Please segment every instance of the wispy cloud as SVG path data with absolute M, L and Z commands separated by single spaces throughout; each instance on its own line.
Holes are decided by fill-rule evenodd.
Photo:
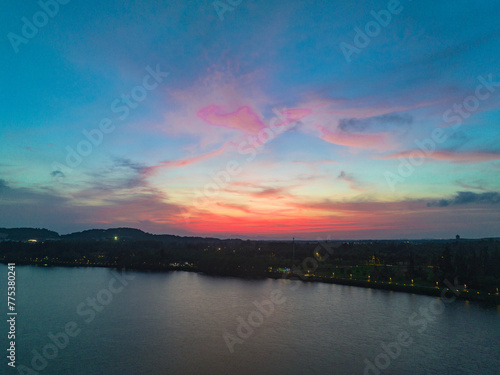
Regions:
M 224 191 L 235 194 L 246 199 L 252 198 L 271 199 L 279 199 L 287 197 L 291 197 L 290 188 L 291 190 L 294 186 L 279 187 L 267 186 L 257 184 L 250 182 L 246 182 L 238 181 L 240 182 L 235 182 Z
M 53 171 L 49 174 L 53 177 L 58 178 L 64 178 L 66 177 L 64 173 L 62 171 L 56 170 L 57 171 Z
M 190 165 L 196 163 L 201 162 L 219 155 L 223 154 L 226 149 L 229 145 L 229 142 L 218 149 L 214 150 L 214 151 L 192 157 L 181 159 L 164 161 L 156 165 L 147 167 L 143 169 L 142 174 L 145 176 L 149 176 L 153 175 L 163 169 L 169 168 L 182 167 Z
M 392 113 L 379 116 L 366 118 L 345 118 L 340 120 L 338 128 L 343 131 L 349 133 L 361 133 L 366 131 L 375 129 L 378 130 L 382 129 L 383 130 L 394 129 L 399 130 L 403 128 L 406 129 L 413 124 L 413 116 L 407 113 Z
M 470 163 L 483 162 L 500 159 L 500 152 L 492 151 L 493 152 L 469 151 L 458 151 L 444 150 L 425 153 L 417 149 L 412 150 L 386 155 L 373 157 L 376 159 L 388 160 L 389 159 L 395 159 L 412 157 L 414 155 L 423 155 L 428 158 L 436 160 L 448 161 L 458 163 Z
M 493 205 L 500 204 L 500 194 L 496 192 L 475 193 L 468 191 L 463 191 L 461 192 L 457 192 L 455 196 L 450 198 L 437 200 L 427 203 L 427 207 L 445 207 L 455 205 L 474 204 L 472 203 Z
M 86 186 L 74 193 L 60 192 L 42 186 L 38 188 L 10 187 L 6 181 L 0 179 L 0 226 L 14 227 L 19 226 L 28 226 L 50 228 L 62 232 L 91 228 L 97 225 L 141 227 L 146 230 L 153 227 L 157 230 L 161 227 L 162 232 L 174 231 L 178 233 L 188 233 L 178 224 L 182 222 L 180 215 L 182 205 L 170 202 L 167 195 L 158 189 L 146 186 L 139 188 L 127 188 L 119 181 L 112 178 L 102 181 L 97 177 L 92 181 L 88 182 Z M 6 211 L 10 212 L 9 216 L 3 215 Z
M 6 181 L 2 179 L 0 179 L 0 190 L 4 189 L 8 189 L 9 188 Z
M 482 191 L 486 191 L 487 189 L 486 190 L 483 186 L 484 183 L 483 182 L 479 180 L 473 181 L 473 183 L 466 183 L 462 181 L 458 180 L 454 181 L 460 186 L 467 189 L 473 189 Z
M 389 135 L 386 133 L 369 134 L 355 133 L 348 133 L 340 131 L 331 131 L 322 126 L 316 126 L 320 131 L 320 138 L 332 144 L 364 149 L 387 150 L 392 148 L 391 143 L 389 140 Z
M 355 178 L 353 174 L 349 174 L 342 170 L 338 176 L 337 179 L 347 182 L 350 188 L 354 190 L 361 191 L 367 190 L 367 186 L 360 181 L 356 178 Z
M 288 195 L 287 190 L 289 189 L 285 188 L 262 188 L 261 190 L 253 193 L 254 197 L 265 198 L 272 198 L 277 199 L 281 198 L 285 195 Z
M 210 106 L 200 109 L 196 115 L 208 123 L 215 126 L 222 126 L 227 128 L 240 130 L 246 133 L 252 134 L 256 134 L 265 126 L 259 118 L 259 116 L 248 106 L 242 107 L 233 112 L 225 112 L 220 106 L 214 105 L 210 105 Z

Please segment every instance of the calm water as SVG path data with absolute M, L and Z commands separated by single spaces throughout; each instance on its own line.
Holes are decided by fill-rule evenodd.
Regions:
M 274 280 L 255 281 L 210 277 L 186 272 L 160 273 L 126 273 L 135 279 L 119 282 L 110 269 L 18 267 L 17 271 L 17 364 L 32 367 L 33 350 L 50 356 L 40 374 L 121 374 L 363 374 L 369 361 L 374 365 L 366 374 L 376 374 L 375 362 L 384 369 L 383 374 L 498 374 L 500 366 L 500 308 L 459 301 L 439 305 L 439 298 L 335 285 Z M 63 337 L 56 355 L 50 347 L 49 333 L 56 335 L 64 330 L 68 322 L 76 335 L 66 344 Z M 1 296 L 6 295 L 7 266 L 0 264 Z M 269 300 L 272 296 L 275 302 L 273 312 L 265 302 L 266 314 L 260 313 L 254 303 Z M 239 329 L 244 338 L 238 337 L 239 316 L 248 321 L 249 315 L 255 327 L 247 326 Z M 231 353 L 223 337 L 225 332 L 238 342 Z M 3 318 L 1 342 L 7 348 L 7 325 Z M 18 373 L 7 365 L 3 358 L 0 373 Z M 86 298 L 98 298 L 92 308 Z M 387 344 L 392 357 L 383 350 L 382 343 Z M 403 336 L 405 346 L 396 343 L 399 336 Z M 6 316 L 6 297 L 1 312 Z

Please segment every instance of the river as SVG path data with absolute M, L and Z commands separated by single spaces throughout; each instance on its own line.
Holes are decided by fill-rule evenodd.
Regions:
M 452 294 L 445 300 L 434 297 L 340 285 L 283 280 L 250 280 L 216 277 L 186 272 L 152 273 L 115 271 L 104 268 L 77 268 L 16 266 L 16 369 L 7 366 L 8 358 L 3 357 L 0 373 L 87 375 L 92 374 L 122 375 L 135 374 L 452 374 L 498 374 L 500 367 L 500 308 L 454 299 Z M 0 270 L 0 290 L 4 298 L 2 313 L 7 318 L 7 266 L 2 264 Z M 7 338 L 8 324 L 5 317 L 0 341 L 7 350 L 10 344 Z

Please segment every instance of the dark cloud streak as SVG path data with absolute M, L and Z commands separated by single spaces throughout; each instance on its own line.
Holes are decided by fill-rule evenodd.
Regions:
M 347 133 L 359 133 L 371 130 L 378 131 L 382 131 L 395 128 L 406 129 L 410 127 L 413 123 L 413 117 L 406 113 L 392 113 L 379 116 L 364 118 L 344 118 L 339 121 L 339 129 Z
M 468 191 L 463 191 L 458 193 L 450 199 L 441 199 L 436 201 L 428 202 L 426 207 L 446 207 L 455 205 L 474 204 L 472 203 L 480 204 L 484 204 L 495 205 L 500 203 L 500 194 L 496 192 L 475 193 Z

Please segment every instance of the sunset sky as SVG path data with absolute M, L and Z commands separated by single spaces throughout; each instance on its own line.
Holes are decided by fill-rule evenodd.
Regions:
M 245 238 L 332 238 L 348 239 L 484 237 L 500 235 L 500 3 L 496 1 L 295 1 L 93 1 L 41 0 L 51 4 L 49 18 L 37 2 L 2 2 L 0 81 L 0 227 L 41 227 L 64 233 L 85 229 L 130 226 L 154 233 Z

